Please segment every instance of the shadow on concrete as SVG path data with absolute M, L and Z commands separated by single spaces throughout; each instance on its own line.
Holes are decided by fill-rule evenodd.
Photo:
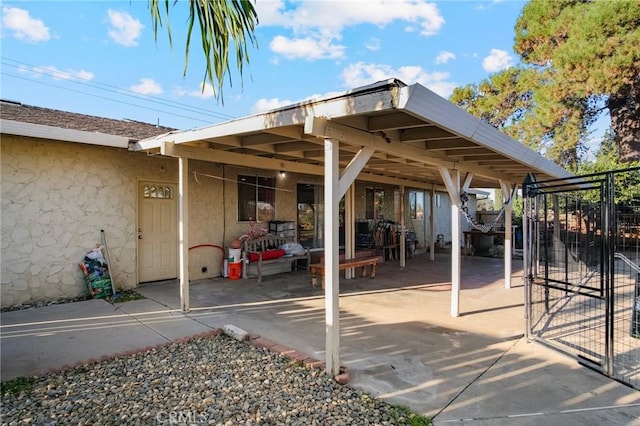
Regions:
M 341 343 L 340 360 L 350 371 L 351 385 L 394 403 L 408 406 L 417 412 L 434 416 L 436 424 L 570 424 L 593 425 L 611 424 L 632 425 L 640 416 L 640 393 L 578 365 L 575 360 L 524 339 L 523 288 L 504 289 L 502 261 L 484 258 L 463 258 L 461 317 L 450 317 L 450 291 L 448 258 L 439 256 L 435 263 L 419 257 L 409 260 L 405 269 L 389 262 L 379 266 L 376 278 L 341 279 L 340 316 Z M 9 378 L 169 342 L 231 324 L 319 359 L 325 356 L 325 311 L 323 289 L 311 287 L 310 274 L 303 272 L 267 276 L 261 284 L 252 279 L 234 281 L 222 278 L 192 282 L 190 288 L 192 311 L 184 316 L 180 311 L 179 285 L 175 280 L 142 285 L 138 291 L 148 298 L 112 306 L 101 299 L 2 314 L 2 379 Z M 522 267 L 514 261 L 514 282 Z
M 640 393 L 579 366 L 575 361 L 540 345 L 526 342 L 524 338 L 523 286 L 505 290 L 502 278 L 503 264 L 499 259 L 463 258 L 461 317 L 450 317 L 450 265 L 447 258 L 431 262 L 422 258 L 413 258 L 402 268 L 390 262 L 379 265 L 376 278 L 340 279 L 340 360 L 350 371 L 352 385 L 395 403 L 408 406 L 418 412 L 435 417 L 436 424 L 472 419 L 474 424 L 514 424 L 514 416 L 521 416 L 518 424 L 604 424 L 632 424 L 640 415 Z M 192 310 L 188 317 L 210 327 L 218 327 L 230 323 L 319 359 L 325 356 L 325 314 L 323 289 L 311 287 L 310 276 L 303 271 L 264 277 L 262 284 L 253 279 L 234 281 L 222 279 L 207 280 L 191 283 L 190 289 Z M 142 286 L 140 292 L 170 308 L 180 307 L 177 281 Z M 515 261 L 513 283 L 519 283 L 522 263 Z

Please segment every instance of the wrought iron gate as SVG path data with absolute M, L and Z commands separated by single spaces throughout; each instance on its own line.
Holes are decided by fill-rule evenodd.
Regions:
M 525 205 L 524 222 L 525 296 L 528 338 L 540 341 L 566 353 L 574 355 L 582 364 L 640 390 L 640 197 L 629 197 L 628 188 L 638 188 L 640 184 L 640 168 L 629 169 L 566 179 L 539 182 L 527 180 L 523 187 Z

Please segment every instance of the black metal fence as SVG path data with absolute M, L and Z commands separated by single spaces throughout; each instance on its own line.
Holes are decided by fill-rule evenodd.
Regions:
M 537 182 L 529 179 L 523 186 L 525 204 L 524 233 L 525 286 L 528 338 L 540 341 L 575 356 L 582 364 L 640 390 L 640 198 L 634 188 L 640 187 L 640 167 L 567 179 Z

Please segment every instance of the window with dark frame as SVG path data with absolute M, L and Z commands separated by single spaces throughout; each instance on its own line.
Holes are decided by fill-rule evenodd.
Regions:
M 365 188 L 365 219 L 374 219 L 376 220 L 383 219 L 384 205 L 384 190 L 380 188 Z
M 410 219 L 424 219 L 424 193 L 421 191 L 409 191 L 409 203 Z
M 238 175 L 238 221 L 247 221 L 268 222 L 274 220 L 275 216 L 275 177 L 268 177 L 244 175 Z

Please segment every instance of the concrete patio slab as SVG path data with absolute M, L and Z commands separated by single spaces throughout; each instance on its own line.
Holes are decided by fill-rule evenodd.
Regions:
M 494 364 L 471 383 L 437 415 L 437 424 L 512 425 L 583 425 L 640 425 L 640 393 L 579 365 L 574 360 L 540 344 L 528 342 L 524 339 L 519 339 Z
M 187 336 L 210 331 L 211 329 L 188 318 L 176 311 L 172 311 L 152 300 L 141 300 L 112 305 L 103 300 L 84 301 L 2 313 L 0 344 L 1 363 L 0 370 L 3 381 L 20 376 L 32 375 L 114 355 L 170 342 Z
M 640 393 L 578 365 L 573 359 L 536 343 L 528 343 L 522 335 L 525 329 L 521 262 L 514 261 L 513 288 L 504 289 L 502 262 L 495 259 L 463 257 L 463 284 L 461 296 L 461 317 L 450 317 L 449 263 L 441 256 L 436 263 L 414 258 L 403 270 L 395 263 L 387 262 L 379 265 L 377 279 L 361 278 L 341 281 L 340 313 L 341 341 L 340 360 L 350 371 L 350 384 L 392 402 L 408 406 L 418 412 L 435 417 L 436 424 L 460 423 L 514 424 L 517 415 L 519 424 L 564 424 L 602 424 L 600 414 L 620 424 L 632 424 L 640 415 Z M 227 281 L 221 280 L 198 282 L 191 285 L 191 310 L 189 317 L 214 329 L 227 322 L 320 359 L 324 359 L 325 338 L 323 290 L 312 288 L 307 273 L 292 273 L 267 277 L 260 285 L 254 280 Z M 180 306 L 176 282 L 143 286 L 140 291 L 149 297 L 159 297 L 160 303 L 176 308 Z M 595 407 L 609 407 L 596 414 L 591 411 Z M 547 413 L 543 420 L 535 413 Z
M 524 337 L 523 288 L 520 284 L 521 263 L 514 261 L 513 289 L 505 289 L 502 279 L 503 268 L 500 259 L 463 257 L 461 317 L 450 317 L 449 256 L 438 254 L 434 263 L 421 256 L 408 260 L 405 269 L 390 261 L 379 265 L 376 278 L 341 279 L 340 314 L 341 341 L 340 363 L 348 368 L 351 385 L 393 403 L 405 405 L 417 412 L 434 417 L 435 424 L 498 424 L 567 425 L 640 424 L 640 392 L 578 365 L 574 359 L 536 343 L 528 343 Z M 186 316 L 180 312 L 179 286 L 175 280 L 142 285 L 138 290 L 147 299 L 114 305 L 98 300 L 2 313 L 2 380 L 107 355 L 168 342 L 232 324 L 267 341 L 319 360 L 324 360 L 325 342 L 324 290 L 312 287 L 309 273 L 299 272 L 264 277 L 264 281 L 219 279 L 197 281 L 190 284 L 190 311 Z

